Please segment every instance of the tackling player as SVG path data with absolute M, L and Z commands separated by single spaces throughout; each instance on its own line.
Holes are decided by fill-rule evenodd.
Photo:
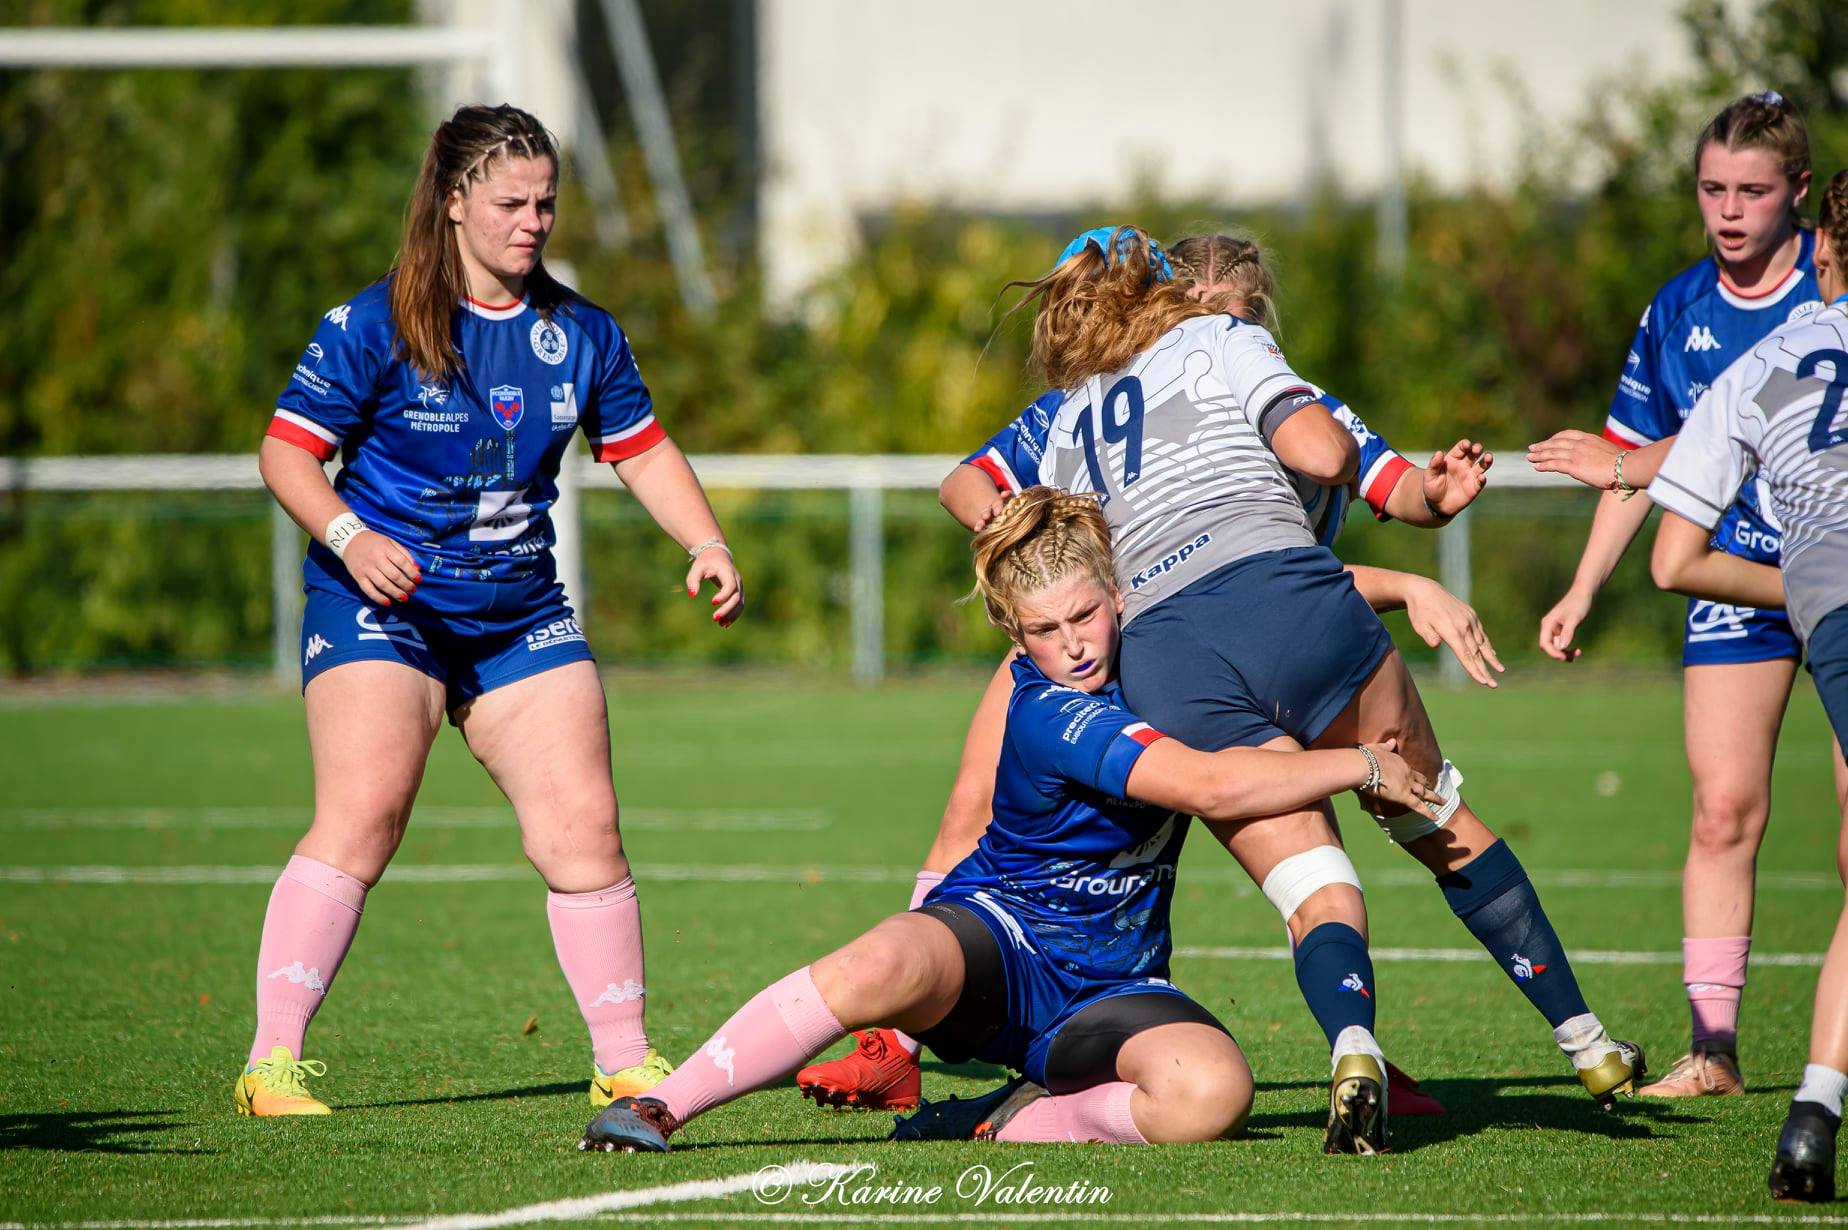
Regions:
M 1652 574 L 1663 589 L 1755 608 L 1787 608 L 1793 632 L 1808 652 L 1809 666 L 1836 736 L 1834 761 L 1844 821 L 1837 870 L 1848 875 L 1848 792 L 1842 777 L 1841 743 L 1848 737 L 1848 425 L 1842 410 L 1848 375 L 1848 172 L 1838 172 L 1823 194 L 1814 260 L 1826 307 L 1778 326 L 1720 374 L 1691 412 L 1647 491 L 1665 511 L 1653 549 Z M 1828 1201 L 1834 1198 L 1834 1153 L 1848 1081 L 1848 910 L 1839 920 L 1818 981 L 1808 1062 L 1782 1131 L 1769 1179 L 1770 1193 L 1783 1200 Z M 1741 557 L 1713 537 L 1732 515 L 1739 492 L 1754 480 L 1783 531 L 1781 570 Z
M 548 888 L 547 911 L 558 958 L 592 1036 L 592 1105 L 650 1088 L 671 1069 L 646 1040 L 640 910 L 618 833 L 605 700 L 591 653 L 554 572 L 550 516 L 560 464 L 579 430 L 666 532 L 690 551 L 687 593 L 715 581 L 714 620 L 728 625 L 743 608 L 738 574 L 697 478 L 656 419 L 627 340 L 610 315 L 551 278 L 540 258 L 555 218 L 558 150 L 535 117 L 510 106 L 468 106 L 437 127 L 408 206 L 403 246 L 390 275 L 326 314 L 281 397 L 260 452 L 260 472 L 279 503 L 313 538 L 304 564 L 303 685 L 315 785 L 314 819 L 272 892 L 264 922 L 256 976 L 257 1029 L 246 1068 L 234 1085 L 237 1111 L 261 1116 L 329 1113 L 303 1082 L 324 1068 L 303 1058 L 303 1038 L 353 939 L 367 892 L 386 869 L 404 834 L 430 748 L 447 714 L 514 808 L 526 853 Z M 338 453 L 343 467 L 331 486 L 321 467 Z
M 1721 372 L 1774 329 L 1819 309 L 1812 237 L 1797 213 L 1811 180 L 1808 136 L 1801 114 L 1778 94 L 1768 92 L 1737 99 L 1707 123 L 1695 145 L 1696 197 L 1712 252 L 1666 284 L 1648 304 L 1633 340 L 1601 439 L 1569 430 L 1533 446 L 1528 455 L 1538 470 L 1564 472 L 1603 490 L 1572 586 L 1540 623 L 1540 646 L 1557 661 L 1572 661 L 1581 651 L 1571 644 L 1599 592 L 1653 506 L 1639 497 L 1689 412 Z M 1728 1095 L 1745 1092 L 1738 1059 L 1738 1020 L 1751 940 L 1756 859 L 1769 815 L 1774 748 L 1801 656 L 1800 641 L 1784 611 L 1696 596 L 1688 600 L 1683 637 L 1685 745 L 1693 786 L 1693 818 L 1683 882 L 1684 978 L 1692 1023 L 1690 1047 L 1663 1079 L 1640 1090 L 1646 1096 Z M 1776 565 L 1784 533 L 1757 483 L 1747 482 L 1714 532 L 1718 549 L 1751 562 Z
M 1354 437 L 1361 456 L 1353 483 L 1329 488 L 1292 475 L 1319 543 L 1331 547 L 1341 530 L 1352 492 L 1366 501 L 1376 517 L 1432 527 L 1445 525 L 1480 493 L 1492 457 L 1466 439 L 1421 470 L 1404 459 L 1338 399 L 1326 394 L 1321 400 Z M 1005 660 L 983 695 L 967 734 L 956 781 L 914 891 L 913 906 L 974 846 L 989 822 L 995 765 L 1013 676 Z M 954 470 L 940 487 L 940 500 L 965 527 L 978 530 L 1005 500 L 1035 480 L 1052 421 L 1065 393 L 1055 390 L 1043 395 Z M 915 1104 L 921 1090 L 917 1041 L 894 1030 L 858 1032 L 855 1050 L 843 1058 L 813 1065 L 799 1073 L 796 1081 L 805 1094 L 826 1105 L 902 1109 Z M 1429 645 L 1448 644 L 1476 681 L 1492 688 L 1500 664 L 1473 610 L 1428 578 L 1379 568 L 1348 566 L 1358 588 L 1376 611 L 1406 609 L 1414 629 Z M 1183 238 L 1169 254 L 1179 277 L 1189 282 L 1188 296 L 1250 321 L 1274 320 L 1272 281 L 1255 244 L 1228 235 Z M 1394 1115 L 1443 1113 L 1443 1107 L 1394 1066 L 1388 1065 Z M 1319 844 L 1319 835 L 1305 835 L 1305 850 Z
M 1120 612 L 1107 524 L 1095 499 L 1034 487 L 1010 504 L 973 542 L 978 584 L 990 617 L 1018 646 L 991 823 L 978 846 L 914 910 L 887 919 L 842 949 L 771 984 L 731 1017 L 672 1075 L 643 1097 L 619 1099 L 591 1122 L 581 1148 L 665 1151 L 668 1136 L 713 1106 L 773 1084 L 854 1028 L 883 1025 L 910 1030 L 951 1062 L 976 1058 L 1016 1069 L 1024 1077 L 982 1098 L 927 1106 L 896 1129 L 894 1138 L 1138 1143 L 1204 1141 L 1235 1134 L 1249 1112 L 1254 1086 L 1245 1059 L 1224 1025 L 1168 981 L 1175 868 L 1191 814 L 1222 820 L 1272 814 L 1351 787 L 1377 791 L 1425 814 L 1437 795 L 1385 744 L 1318 752 L 1196 751 L 1150 728 L 1126 707 L 1115 677 Z M 1372 1058 L 1357 1058 L 1344 1070 L 1347 1097 L 1331 1106 L 1327 1148 L 1371 1153 L 1384 1145 L 1384 1107 L 1359 1095 Z M 1356 1024 L 1351 1042 L 1357 1056 L 1378 1056 L 1369 1028 Z

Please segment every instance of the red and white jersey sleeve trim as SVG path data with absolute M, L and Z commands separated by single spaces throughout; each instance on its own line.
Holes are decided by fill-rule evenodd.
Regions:
M 1374 462 L 1362 478 L 1359 485 L 1362 497 L 1369 506 L 1377 520 L 1388 520 L 1387 503 L 1401 476 L 1414 466 L 1402 456 L 1389 450 Z
M 341 439 L 328 428 L 306 417 L 289 411 L 277 409 L 265 434 L 304 449 L 323 462 L 329 460 L 338 452 Z
M 596 460 L 603 462 L 618 462 L 645 452 L 666 438 L 666 433 L 652 413 L 638 422 L 618 431 L 596 438 Z
M 969 463 L 989 476 L 999 491 L 1008 491 L 1018 494 L 1023 488 L 1020 481 L 997 450 L 991 447 L 982 454 L 973 459 Z
M 1146 747 L 1165 737 L 1162 733 L 1154 729 L 1146 723 L 1136 723 L 1124 728 L 1122 733 L 1136 742 Z
M 1654 440 L 1621 423 L 1614 416 L 1606 420 L 1602 435 L 1605 440 L 1627 450 L 1632 450 L 1654 443 Z

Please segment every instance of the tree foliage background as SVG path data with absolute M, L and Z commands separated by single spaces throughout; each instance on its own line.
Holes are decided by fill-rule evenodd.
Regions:
M 1024 321 L 997 324 L 1003 283 L 1041 270 L 1077 227 L 1132 217 L 1161 236 L 1227 226 L 1258 236 L 1279 276 L 1284 344 L 1293 361 L 1403 445 L 1434 445 L 1467 434 L 1508 452 L 1563 426 L 1598 427 L 1637 316 L 1657 286 L 1704 250 L 1692 193 L 1691 140 L 1710 112 L 1743 90 L 1776 87 L 1800 105 L 1811 125 L 1818 182 L 1848 161 L 1848 7 L 1825 0 L 1765 0 L 1741 20 L 1713 0 L 1690 3 L 1682 19 L 1698 67 L 1687 79 L 1644 88 L 1610 85 L 1573 116 L 1534 116 L 1518 176 L 1453 194 L 1413 184 L 1407 273 L 1396 283 L 1376 277 L 1371 204 L 1328 191 L 1289 209 L 1237 214 L 1145 187 L 1101 211 L 1052 221 L 951 215 L 919 206 L 867 222 L 863 257 L 816 288 L 810 310 L 789 318 L 763 310 L 752 257 L 749 99 L 735 68 L 746 3 L 643 3 L 722 295 L 715 317 L 697 321 L 682 309 L 592 2 L 579 5 L 585 58 L 636 234 L 620 251 L 598 248 L 586 206 L 568 183 L 553 249 L 630 332 L 665 422 L 688 452 L 968 452 L 1039 391 L 1026 364 Z M 254 450 L 274 397 L 317 318 L 390 265 L 410 181 L 432 121 L 414 73 L 394 70 L 0 72 L 0 285 L 9 326 L 0 332 L 0 455 Z M 255 663 L 268 651 L 268 502 L 260 495 L 14 495 L 0 505 L 0 669 L 16 671 L 153 663 Z M 719 493 L 754 604 L 739 628 L 718 637 L 671 598 L 677 554 L 622 495 L 587 497 L 588 623 L 606 661 L 747 660 L 829 667 L 845 663 L 845 494 Z M 1473 513 L 1477 603 L 1499 645 L 1518 654 L 1569 579 L 1589 515 L 1590 495 L 1492 491 Z M 990 657 L 1000 643 L 955 597 L 968 587 L 962 535 L 922 493 L 888 498 L 887 646 L 896 661 Z M 4 6 L 6 24 L 313 24 L 413 21 L 411 0 L 245 0 L 232 14 L 206 0 L 27 0 Z M 1677 649 L 1679 603 L 1654 592 L 1639 560 L 1621 568 L 1589 628 L 1594 654 L 1671 661 Z M 1435 536 L 1355 524 L 1341 548 L 1347 557 L 1429 571 Z

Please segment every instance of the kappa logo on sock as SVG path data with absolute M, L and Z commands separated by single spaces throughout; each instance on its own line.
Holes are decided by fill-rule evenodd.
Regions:
M 267 975 L 267 979 L 285 978 L 292 984 L 307 986 L 311 991 L 325 993 L 326 985 L 322 978 L 318 967 L 306 968 L 302 961 L 297 960 L 290 965 Z
M 586 1007 L 593 1008 L 605 1005 L 617 1005 L 643 999 L 645 994 L 644 985 L 627 979 L 621 984 L 612 983 L 593 1001 Z
M 726 1075 L 728 1088 L 735 1087 L 735 1076 L 734 1069 L 735 1051 L 727 1046 L 725 1036 L 719 1035 L 709 1040 L 702 1048 L 703 1052 L 709 1056 L 714 1064 Z
M 1371 998 L 1370 993 L 1358 972 L 1350 972 L 1339 984 L 1342 989 L 1360 993 L 1364 997 Z
M 1548 968 L 1545 964 L 1537 964 L 1515 952 L 1512 959 L 1512 973 L 1517 981 L 1525 981 L 1533 979 Z

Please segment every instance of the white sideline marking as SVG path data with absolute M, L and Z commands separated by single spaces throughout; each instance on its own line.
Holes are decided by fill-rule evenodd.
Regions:
M 1480 948 L 1433 948 L 1373 947 L 1369 951 L 1374 962 L 1465 962 L 1491 960 L 1489 954 Z M 1682 952 L 1576 949 L 1567 954 L 1573 965 L 1682 965 Z M 1182 946 L 1172 950 L 1175 957 L 1221 960 L 1293 960 L 1293 953 L 1285 947 L 1240 947 Z M 1752 952 L 1749 959 L 1752 965 L 1807 968 L 1821 967 L 1825 954 L 1794 952 Z
M 80 883 L 205 884 L 272 883 L 282 867 L 277 864 L 145 866 L 87 864 L 0 867 L 0 883 Z M 644 875 L 661 880 L 724 883 L 751 882 L 806 883 L 913 884 L 918 869 L 914 866 L 795 864 L 642 864 Z M 1680 869 L 1611 872 L 1588 869 L 1531 870 L 1531 878 L 1542 887 L 1598 889 L 1629 887 L 1679 888 L 1683 878 Z M 526 880 L 534 874 L 526 864 L 421 864 L 395 863 L 385 875 L 394 882 L 461 883 Z M 1842 891 L 1840 878 L 1828 873 L 1765 873 L 1756 876 L 1761 889 Z M 1256 894 L 1247 877 L 1235 866 L 1187 868 L 1181 875 L 1188 883 L 1227 883 L 1240 898 Z M 1368 888 L 1432 887 L 1430 873 L 1411 869 L 1369 871 L 1363 878 Z M 765 832 L 777 826 L 769 819 L 778 813 L 687 812 L 666 814 L 719 817 L 757 815 Z M 720 831 L 721 820 L 713 820 L 709 830 Z M 820 813 L 784 813 L 792 818 Z M 669 823 L 660 828 L 695 827 Z
M 1562 1212 L 1445 1213 L 1439 1212 L 1234 1212 L 1172 1213 L 1018 1212 L 1000 1207 L 958 1213 L 861 1213 L 748 1211 L 664 1212 L 649 1215 L 649 1222 L 717 1222 L 755 1224 L 1097 1224 L 1147 1225 L 1152 1218 L 1171 1223 L 1212 1224 L 1419 1224 L 1433 1225 L 1576 1224 L 1848 1225 L 1848 1214 L 1718 1214 L 1714 1213 Z M 242 1218 L 36 1222 L 0 1222 L 0 1230 L 234 1230 L 268 1226 L 405 1227 L 427 1230 L 524 1224 L 492 1219 L 611 1197 L 587 1197 L 485 1215 L 462 1215 L 415 1223 L 399 1216 L 322 1216 L 295 1218 Z M 707 1180 L 610 1196 L 653 1196 L 652 1201 L 704 1199 L 750 1190 L 755 1173 L 726 1180 Z M 525 1218 L 527 1222 L 577 1216 L 606 1218 L 635 1204 Z M 745 1185 L 728 1193 L 673 1194 L 678 1190 L 741 1180 Z
M 273 829 L 305 831 L 312 808 L 300 807 L 104 808 L 28 808 L 0 811 L 0 827 L 120 830 L 155 829 Z M 821 810 L 622 807 L 620 811 L 620 826 L 633 830 L 723 832 L 818 831 L 829 827 L 829 816 Z M 508 806 L 425 805 L 414 808 L 412 823 L 417 828 L 460 829 L 511 829 L 517 824 Z

